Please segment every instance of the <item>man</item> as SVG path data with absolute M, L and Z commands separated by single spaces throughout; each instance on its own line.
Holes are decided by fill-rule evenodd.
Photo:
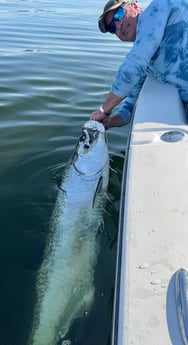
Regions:
M 171 84 L 177 88 L 186 107 L 188 103 L 188 0 L 153 0 L 147 8 L 143 11 L 136 3 L 125 0 L 109 0 L 105 6 L 102 14 L 99 18 L 99 28 L 104 33 L 109 32 L 116 35 L 121 40 L 135 42 L 131 50 L 120 67 L 112 85 L 111 90 L 102 106 L 97 110 L 91 114 L 91 119 L 99 121 L 103 123 L 106 129 L 118 126 L 122 126 L 129 123 L 133 109 L 135 103 L 146 76 L 150 75 L 157 79 L 158 81 Z M 115 115 L 110 116 L 112 109 L 125 99 L 125 101 Z

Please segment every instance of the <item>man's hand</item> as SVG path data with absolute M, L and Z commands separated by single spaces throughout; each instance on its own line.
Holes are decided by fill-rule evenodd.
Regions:
M 104 126 L 107 129 L 112 127 L 121 126 L 124 124 L 125 124 L 120 116 L 117 115 L 119 119 L 114 119 L 114 116 L 112 117 L 109 116 L 114 107 L 119 104 L 122 100 L 122 98 L 117 96 L 111 92 L 110 92 L 107 97 L 105 101 L 101 107 L 100 105 L 100 108 L 91 114 L 90 119 L 93 120 L 101 122 Z M 114 126 L 114 120 L 115 122 L 116 123 Z
M 94 112 L 91 115 L 90 119 L 93 120 L 101 122 L 104 126 L 106 130 L 113 127 L 120 127 L 125 125 L 124 121 L 123 120 L 120 115 L 107 116 L 104 114 L 103 114 L 98 110 Z
M 98 110 L 94 112 L 93 112 L 90 117 L 91 120 L 93 120 L 101 122 L 104 126 L 106 128 L 107 128 L 109 119 L 109 116 L 106 115 L 99 110 Z

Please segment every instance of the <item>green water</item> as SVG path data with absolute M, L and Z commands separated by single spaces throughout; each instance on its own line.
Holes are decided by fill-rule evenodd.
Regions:
M 0 8 L 0 24 L 1 38 L 0 61 L 0 224 L 0 275 L 1 279 L 0 290 L 0 345 L 26 345 L 32 322 L 32 318 L 35 301 L 35 290 L 36 274 L 41 262 L 49 228 L 49 222 L 56 196 L 56 177 L 69 158 L 79 136 L 82 124 L 89 118 L 90 113 L 103 102 L 119 65 L 132 45 L 119 42 L 114 36 L 104 35 L 98 31 L 97 18 L 104 4 L 103 0 L 87 2 L 82 0 L 75 2 L 39 0 L 18 0 L 8 1 L 2 0 Z M 109 193 L 111 201 L 107 207 L 104 219 L 104 230 L 101 235 L 101 247 L 95 272 L 95 300 L 88 314 L 75 321 L 67 336 L 72 345 L 110 345 L 116 250 L 122 169 L 126 147 L 128 127 L 108 130 L 108 138 L 111 163 Z

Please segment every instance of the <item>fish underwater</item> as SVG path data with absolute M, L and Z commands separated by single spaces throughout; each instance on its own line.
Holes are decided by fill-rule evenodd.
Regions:
M 100 122 L 89 120 L 83 126 L 81 135 L 74 151 L 68 163 L 59 189 L 50 224 L 49 236 L 48 238 L 43 261 L 39 270 L 37 279 L 36 288 L 37 296 L 32 329 L 29 341 L 29 345 L 56 345 L 59 340 L 64 338 L 74 320 L 81 315 L 91 306 L 94 296 L 94 272 L 99 246 L 97 239 L 97 235 L 103 219 L 103 215 L 107 198 L 107 191 L 109 176 L 109 156 L 104 126 Z

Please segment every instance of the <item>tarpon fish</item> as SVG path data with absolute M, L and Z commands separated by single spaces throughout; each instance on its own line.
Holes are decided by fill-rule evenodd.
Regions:
M 52 216 L 49 235 L 43 261 L 38 273 L 37 284 L 37 300 L 34 315 L 34 321 L 29 343 L 33 345 L 56 345 L 58 340 L 64 337 L 68 331 L 74 319 L 82 315 L 87 311 L 92 302 L 94 294 L 94 270 L 96 262 L 98 247 L 96 236 L 102 221 L 108 183 L 109 167 L 108 152 L 105 129 L 101 123 L 94 121 L 87 121 L 83 127 L 81 136 L 70 160 L 67 165 L 63 179 L 60 187 Z

